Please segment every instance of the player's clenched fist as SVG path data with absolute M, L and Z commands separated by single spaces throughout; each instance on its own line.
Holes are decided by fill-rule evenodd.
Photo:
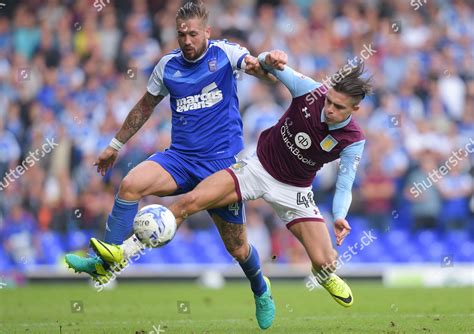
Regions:
M 259 75 L 263 76 L 265 73 L 263 69 L 262 69 L 258 60 L 259 59 L 250 55 L 245 56 L 245 64 L 246 62 L 245 71 L 248 74 L 257 76 Z
M 288 60 L 288 55 L 284 52 L 280 50 L 272 50 L 266 55 L 265 60 L 265 64 L 279 70 L 283 70 L 284 69 L 284 65 L 286 65 Z
M 98 158 L 94 164 L 94 166 L 97 166 L 97 172 L 98 172 L 103 176 L 104 176 L 108 169 L 112 167 L 118 155 L 118 151 L 109 146 L 100 154 Z

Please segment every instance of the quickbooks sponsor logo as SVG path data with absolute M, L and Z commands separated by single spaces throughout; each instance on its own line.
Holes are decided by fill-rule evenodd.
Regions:
M 311 141 L 309 137 L 306 133 L 302 132 L 297 133 L 296 137 L 293 139 L 294 136 L 290 129 L 293 123 L 288 116 L 285 121 L 280 130 L 283 141 L 292 154 L 296 156 L 301 162 L 310 166 L 314 166 L 317 164 L 311 159 L 307 158 L 301 153 L 300 149 L 295 147 L 294 144 L 301 148 L 305 150 L 311 146 Z M 292 141 L 295 140 L 295 143 Z
M 190 110 L 194 110 L 209 107 L 211 107 L 219 102 L 223 100 L 222 92 L 217 86 L 215 82 L 207 86 L 202 89 L 202 94 L 198 94 L 181 98 L 176 100 L 176 112 L 184 112 Z

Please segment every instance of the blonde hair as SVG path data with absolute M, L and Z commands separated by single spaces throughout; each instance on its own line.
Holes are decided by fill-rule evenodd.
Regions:
M 180 19 L 187 20 L 193 18 L 200 18 L 204 23 L 208 22 L 209 13 L 203 2 L 199 1 L 188 1 L 182 6 L 178 10 L 176 16 L 176 20 Z

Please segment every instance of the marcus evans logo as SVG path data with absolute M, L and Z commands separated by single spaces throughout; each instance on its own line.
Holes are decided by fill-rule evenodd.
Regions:
M 202 93 L 178 99 L 176 100 L 177 105 L 176 112 L 184 112 L 190 110 L 194 110 L 213 106 L 223 100 L 222 91 L 218 89 L 218 88 L 215 82 L 207 86 L 202 89 Z

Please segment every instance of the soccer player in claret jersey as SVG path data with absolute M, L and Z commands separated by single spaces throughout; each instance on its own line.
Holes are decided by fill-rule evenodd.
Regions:
M 276 78 L 257 67 L 258 59 L 251 56 L 247 50 L 239 45 L 222 40 L 210 40 L 210 28 L 208 24 L 208 11 L 201 2 L 187 2 L 177 12 L 176 20 L 179 48 L 161 58 L 150 77 L 146 93 L 128 115 L 123 125 L 109 145 L 100 155 L 96 163 L 99 172 L 103 175 L 114 163 L 122 146 L 139 130 L 151 115 L 155 107 L 165 96 L 170 95 L 172 118 L 171 147 L 165 151 L 156 153 L 130 171 L 123 180 L 105 227 L 105 244 L 92 237 L 90 246 L 100 255 L 105 252 L 108 256 L 82 257 L 72 254 L 65 255 L 67 264 L 77 272 L 85 272 L 104 285 L 113 275 L 109 270 L 126 261 L 127 257 L 119 247 L 132 232 L 133 221 L 138 209 L 138 203 L 141 198 L 148 195 L 168 196 L 188 192 L 206 177 L 235 163 L 235 157 L 243 148 L 242 122 L 240 117 L 235 72 L 240 70 L 266 80 L 276 82 Z M 251 288 L 255 296 L 257 320 L 261 328 L 268 328 L 274 319 L 274 304 L 272 299 L 269 280 L 261 274 L 258 252 L 247 242 L 244 221 L 245 214 L 241 201 L 235 201 L 224 207 L 209 210 L 229 253 L 238 261 L 251 284 Z M 124 242 L 134 246 L 133 239 Z
M 364 136 L 361 129 L 351 115 L 358 110 L 360 101 L 371 91 L 370 80 L 361 78 L 365 68 L 362 63 L 354 67 L 347 65 L 329 88 L 285 66 L 279 70 L 288 58 L 281 50 L 259 55 L 260 65 L 279 79 L 290 91 L 293 97 L 290 107 L 276 124 L 262 133 L 258 142 L 256 154 L 236 163 L 226 170 L 220 171 L 205 179 L 193 190 L 171 205 L 170 209 L 177 219 L 178 225 L 190 215 L 201 210 L 225 206 L 238 200 L 251 200 L 262 198 L 271 205 L 288 228 L 303 245 L 312 263 L 312 271 L 318 281 L 333 297 L 341 305 L 349 308 L 353 303 L 353 297 L 349 286 L 333 272 L 337 264 L 337 253 L 332 245 L 328 229 L 321 214 L 314 202 L 311 184 L 318 170 L 326 163 L 340 158 L 340 164 L 333 203 L 334 229 L 337 246 L 341 244 L 351 229 L 349 224 L 345 218 L 352 199 L 351 192 L 352 186 L 365 142 Z

